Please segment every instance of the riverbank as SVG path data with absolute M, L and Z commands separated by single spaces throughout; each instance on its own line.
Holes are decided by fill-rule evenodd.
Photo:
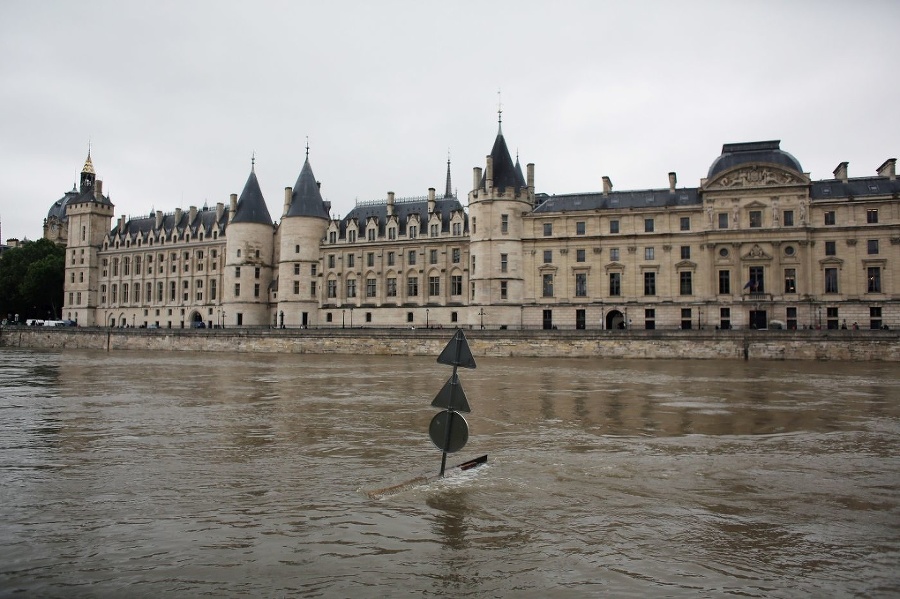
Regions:
M 467 330 L 466 335 L 475 356 L 595 358 L 782 360 L 900 361 L 900 335 L 897 331 L 808 330 L 799 331 L 647 330 L 616 331 L 606 330 Z M 0 347 L 22 347 L 42 349 L 66 349 L 287 353 L 361 355 L 438 355 L 453 334 L 451 329 L 384 329 L 366 328 L 344 329 L 137 329 L 6 327 L 0 329 Z

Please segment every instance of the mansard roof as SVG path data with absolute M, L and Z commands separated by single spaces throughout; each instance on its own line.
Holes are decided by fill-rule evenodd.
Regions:
M 251 223 L 273 225 L 272 219 L 268 210 L 255 173 L 252 169 L 251 173 L 239 198 L 235 214 L 232 223 Z
M 711 180 L 716 175 L 732 168 L 743 164 L 756 163 L 774 164 L 803 174 L 802 168 L 798 160 L 790 154 L 780 149 L 780 139 L 770 141 L 750 142 L 723 144 L 722 153 L 710 166 L 707 177 Z
M 862 177 L 849 179 L 845 182 L 839 179 L 824 180 L 812 182 L 810 194 L 812 200 L 819 200 L 860 198 L 889 195 L 896 198 L 900 192 L 900 178 L 892 180 L 888 177 Z
M 605 195 L 601 192 L 595 192 L 555 195 L 537 194 L 536 199 L 537 206 L 534 211 L 535 214 L 604 209 L 643 208 L 654 208 L 680 206 L 697 206 L 702 204 L 698 188 L 676 188 L 673 194 L 669 188 L 631 191 L 612 191 Z
M 358 219 L 360 226 L 364 228 L 369 218 L 376 218 L 379 226 L 379 231 L 383 233 L 387 220 L 387 202 L 363 202 L 354 207 L 341 222 L 340 226 L 342 234 L 346 229 L 347 223 L 353 219 Z M 406 231 L 408 221 L 412 215 L 418 214 L 422 225 L 426 224 L 430 216 L 428 212 L 428 201 L 426 196 L 408 199 L 400 198 L 394 201 L 394 215 L 398 218 L 399 228 L 401 233 Z M 443 233 L 449 231 L 451 218 L 455 212 L 462 211 L 466 223 L 468 218 L 460 201 L 454 196 L 435 199 L 435 211 L 441 215 L 441 229 Z
M 286 217 L 303 216 L 317 217 L 325 219 L 329 219 L 329 211 L 320 193 L 319 185 L 314 176 L 308 158 L 307 158 L 293 188 L 290 205 Z
M 516 167 L 513 162 L 503 135 L 502 128 L 500 128 L 491 151 L 491 156 L 493 168 L 493 187 L 503 192 L 507 187 L 514 188 L 525 188 L 526 184 L 520 168 Z M 485 188 L 487 174 L 486 171 L 482 177 L 480 188 Z
M 195 220 L 191 221 L 191 211 L 184 211 L 162 215 L 158 228 L 156 216 L 152 214 L 146 217 L 132 218 L 125 222 L 124 227 L 120 228 L 118 221 L 110 233 L 110 237 L 146 237 L 150 235 L 154 237 L 162 236 L 167 238 L 173 231 L 180 233 L 186 230 L 193 236 L 199 235 L 202 231 L 205 235 L 211 235 L 214 230 L 224 233 L 228 222 L 228 207 L 224 208 L 221 218 L 217 220 L 217 210 L 205 207 L 196 212 Z
M 67 206 L 71 204 L 88 203 L 94 203 L 106 205 L 111 205 L 109 198 L 101 194 L 99 197 L 94 193 L 94 189 L 90 188 L 83 192 L 79 192 L 74 186 L 71 191 L 66 192 L 64 196 L 52 204 L 47 214 L 47 219 L 54 218 L 61 222 L 67 222 Z

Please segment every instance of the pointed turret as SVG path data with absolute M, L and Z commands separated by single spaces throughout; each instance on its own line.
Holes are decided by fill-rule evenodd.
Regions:
M 498 132 L 491 153 L 492 173 L 493 188 L 498 189 L 501 193 L 507 188 L 512 188 L 516 189 L 525 187 L 524 179 L 514 165 L 502 132 L 502 127 L 498 127 Z M 487 172 L 481 180 L 481 187 L 484 188 L 486 182 Z
M 234 217 L 230 223 L 252 223 L 272 225 L 273 221 L 268 210 L 257 179 L 254 168 L 252 169 L 244 188 L 238 200 Z
M 300 216 L 307 216 L 328 219 L 329 215 L 321 195 L 318 183 L 315 178 L 307 156 L 297 180 L 293 188 L 289 207 L 285 216 L 289 217 Z

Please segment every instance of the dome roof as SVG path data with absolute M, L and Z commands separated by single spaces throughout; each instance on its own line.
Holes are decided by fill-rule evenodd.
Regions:
M 745 164 L 756 163 L 774 164 L 803 174 L 803 170 L 799 162 L 790 154 L 780 149 L 780 140 L 723 144 L 722 153 L 711 165 L 706 178 L 711 179 L 723 172 L 737 166 Z

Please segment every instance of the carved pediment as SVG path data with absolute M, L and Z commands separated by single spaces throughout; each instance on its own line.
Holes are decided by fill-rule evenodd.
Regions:
M 770 165 L 755 165 L 737 168 L 723 173 L 718 177 L 706 184 L 705 189 L 725 189 L 791 185 L 808 183 L 807 179 L 796 174 Z
M 695 262 L 688 260 L 681 260 L 675 264 L 676 269 L 688 269 L 695 270 L 697 266 Z
M 748 252 L 742 256 L 742 259 L 747 260 L 771 260 L 772 256 L 766 253 L 758 244 L 754 244 Z
M 745 208 L 750 209 L 763 209 L 768 208 L 768 205 L 761 202 L 757 200 L 755 200 L 745 205 Z
M 611 262 L 605 266 L 605 271 L 624 271 L 625 265 L 619 262 Z
M 830 257 L 819 260 L 820 266 L 826 266 L 830 265 L 833 266 L 842 267 L 844 262 L 842 259 L 834 257 Z

